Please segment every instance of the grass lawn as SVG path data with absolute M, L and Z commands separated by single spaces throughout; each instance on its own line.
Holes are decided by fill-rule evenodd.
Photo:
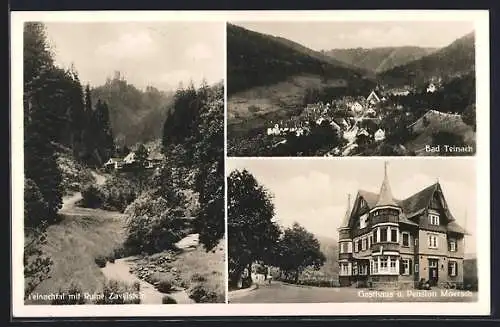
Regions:
M 100 255 L 110 255 L 114 249 L 122 245 L 124 238 L 123 218 L 121 214 L 108 212 L 105 216 L 94 214 L 92 216 L 66 215 L 60 223 L 50 226 L 47 231 L 47 243 L 43 251 L 53 260 L 50 278 L 44 281 L 35 289 L 34 293 L 43 294 L 56 293 L 60 290 L 68 289 L 72 283 L 79 286 L 83 292 L 101 292 L 105 278 L 101 271 L 94 261 L 94 258 Z M 27 299 L 26 304 L 50 304 L 39 301 L 34 302 Z
M 221 241 L 214 250 L 207 252 L 205 250 L 202 246 L 198 246 L 195 250 L 182 253 L 174 263 L 179 270 L 182 280 L 189 284 L 191 288 L 199 284 L 208 290 L 215 292 L 217 295 L 217 302 L 225 302 L 225 297 L 226 285 L 225 281 L 224 246 L 224 241 Z

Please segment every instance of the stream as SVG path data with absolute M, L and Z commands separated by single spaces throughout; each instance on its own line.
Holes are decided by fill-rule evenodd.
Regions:
M 173 292 L 168 294 L 160 292 L 155 288 L 155 286 L 139 278 L 130 272 L 130 268 L 134 265 L 133 261 L 137 258 L 133 257 L 134 256 L 118 259 L 113 263 L 108 262 L 106 266 L 100 269 L 105 277 L 110 280 L 112 279 L 130 284 L 137 282 L 140 284 L 141 304 L 162 304 L 162 300 L 163 296 L 168 295 L 174 299 L 175 299 L 178 304 L 194 303 L 194 301 L 188 297 L 188 293 L 184 290 Z

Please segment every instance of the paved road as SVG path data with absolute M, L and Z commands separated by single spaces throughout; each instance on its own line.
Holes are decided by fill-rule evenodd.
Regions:
M 461 296 L 442 296 L 440 290 L 436 290 L 436 297 L 429 293 L 411 296 L 407 295 L 406 291 L 402 291 L 403 296 L 399 298 L 395 296 L 389 298 L 387 293 L 375 293 L 367 289 L 345 288 L 326 288 L 303 286 L 299 286 L 273 281 L 272 285 L 261 285 L 256 289 L 248 291 L 245 294 L 241 293 L 232 298 L 230 292 L 229 297 L 229 303 L 319 303 L 342 302 L 467 302 L 477 301 L 477 293 L 468 293 L 471 295 Z

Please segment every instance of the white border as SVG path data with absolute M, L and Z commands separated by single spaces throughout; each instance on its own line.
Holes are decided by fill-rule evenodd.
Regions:
M 344 10 L 340 11 L 276 11 L 244 12 L 147 11 L 41 12 L 11 12 L 11 89 L 12 199 L 12 267 L 13 271 L 12 290 L 12 313 L 15 318 L 30 317 L 97 317 L 120 316 L 126 317 L 157 316 L 216 316 L 237 315 L 241 316 L 326 315 L 490 315 L 490 243 L 489 130 L 489 13 L 485 10 L 413 10 L 409 11 L 367 10 Z M 90 22 L 173 21 L 218 21 L 222 23 L 240 21 L 421 21 L 474 21 L 476 29 L 477 130 L 477 156 L 468 160 L 476 160 L 478 194 L 477 231 L 481 234 L 477 246 L 479 286 L 478 302 L 464 303 L 440 303 L 422 302 L 415 306 L 413 303 L 365 303 L 361 306 L 356 303 L 272 304 L 208 304 L 146 305 L 90 305 L 68 306 L 23 305 L 23 268 L 22 259 L 23 239 L 22 235 L 23 221 L 23 154 L 22 49 L 23 22 L 28 21 Z M 343 160 L 384 159 L 371 157 L 369 158 L 338 158 L 326 160 Z M 440 158 L 429 158 L 425 160 L 453 160 Z M 400 158 L 397 160 L 415 160 L 411 158 Z

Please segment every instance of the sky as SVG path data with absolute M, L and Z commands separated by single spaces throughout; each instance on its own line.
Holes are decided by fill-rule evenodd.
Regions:
M 366 48 L 396 46 L 444 47 L 456 39 L 473 31 L 474 27 L 473 21 L 400 21 L 392 22 L 388 21 L 358 22 L 349 21 L 339 22 L 302 21 L 298 22 L 289 22 L 277 21 L 273 22 L 263 21 L 256 21 L 252 22 L 231 22 L 237 25 L 258 32 L 286 38 L 299 43 L 317 51 L 338 48 L 353 48 L 362 47 Z
M 138 22 L 84 23 L 46 22 L 48 39 L 55 52 L 55 60 L 58 65 L 68 68 L 73 63 L 82 82 L 95 86 L 103 84 L 108 77 L 113 77 L 115 71 L 120 71 L 127 81 L 142 89 L 149 85 L 167 91 L 176 88 L 182 80 L 185 86 L 191 79 L 197 86 L 204 77 L 210 84 L 223 80 L 225 69 L 225 24 L 221 22 Z
M 338 239 L 337 230 L 347 209 L 347 196 L 351 193 L 351 206 L 359 189 L 379 193 L 384 173 L 384 161 L 376 158 L 364 159 L 304 159 L 277 158 L 273 159 L 228 159 L 226 165 L 228 174 L 235 169 L 246 169 L 255 176 L 258 182 L 273 194 L 277 221 L 285 227 L 297 222 L 316 235 Z M 389 160 L 387 167 L 390 184 L 395 199 L 404 199 L 432 184 L 439 180 L 449 207 L 457 222 L 472 235 L 466 237 L 466 253 L 476 253 L 476 172 L 474 160 L 457 158 L 446 160 L 420 159 L 399 159 Z

